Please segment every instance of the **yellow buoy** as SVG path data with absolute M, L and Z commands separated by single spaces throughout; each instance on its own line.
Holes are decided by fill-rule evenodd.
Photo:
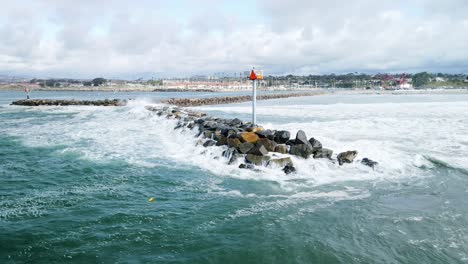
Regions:
M 154 197 L 150 197 L 148 200 L 148 202 L 153 202 L 154 201 Z

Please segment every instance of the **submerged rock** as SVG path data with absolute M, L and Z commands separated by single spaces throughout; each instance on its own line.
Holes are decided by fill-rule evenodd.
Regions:
M 285 166 L 282 170 L 283 170 L 285 174 L 288 174 L 296 172 L 296 168 L 291 164 L 289 164 Z
M 241 164 L 240 163 L 239 168 L 244 169 L 249 169 L 253 170 L 255 169 L 255 165 L 251 164 L 243 164 L 245 163 Z
M 338 154 L 337 158 L 339 165 L 343 165 L 345 163 L 352 163 L 353 161 L 356 157 L 358 153 L 357 151 L 345 151 L 347 152 L 343 152 L 339 154 Z
M 378 162 L 372 160 L 367 158 L 365 158 L 361 160 L 361 162 L 362 164 L 370 167 L 373 168 L 377 165 L 378 165 Z
M 293 164 L 291 159 L 290 157 L 286 157 L 284 158 L 274 159 L 270 159 L 267 165 L 267 166 L 272 167 L 284 167 L 288 165 L 292 165 Z

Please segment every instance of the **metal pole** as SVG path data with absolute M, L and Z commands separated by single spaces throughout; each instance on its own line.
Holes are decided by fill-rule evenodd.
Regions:
M 255 125 L 256 123 L 256 94 L 257 80 L 253 80 L 253 84 L 252 99 L 252 124 Z

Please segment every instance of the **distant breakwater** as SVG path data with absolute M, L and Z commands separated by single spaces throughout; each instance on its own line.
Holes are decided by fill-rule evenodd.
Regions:
M 126 105 L 127 101 L 125 100 L 114 99 L 110 100 L 109 99 L 101 100 L 64 100 L 42 99 L 26 99 L 24 100 L 13 101 L 10 105 L 31 106 L 63 106 L 78 105 L 101 106 L 122 106 Z
M 323 147 L 321 142 L 313 137 L 307 138 L 306 133 L 300 129 L 293 139 L 289 131 L 264 129 L 263 127 L 255 125 L 249 122 L 244 122 L 236 118 L 232 119 L 224 119 L 209 116 L 203 113 L 172 106 L 145 106 L 146 109 L 153 112 L 157 115 L 169 119 L 174 119 L 179 120 L 173 130 L 183 129 L 198 130 L 196 136 L 199 140 L 194 140 L 195 144 L 208 148 L 215 147 L 219 147 L 224 148 L 222 155 L 229 165 L 238 164 L 239 168 L 244 169 L 258 170 L 257 166 L 262 166 L 281 169 L 285 174 L 294 173 L 296 169 L 290 156 L 294 156 L 305 159 L 327 159 L 334 163 L 338 163 L 340 166 L 346 163 L 353 163 L 358 154 L 355 150 L 342 152 L 337 155 L 334 154 L 333 150 Z M 378 163 L 368 158 L 363 158 L 359 163 L 374 168 Z
M 171 98 L 166 100 L 162 100 L 162 102 L 171 105 L 182 107 L 187 107 L 207 105 L 227 104 L 234 103 L 239 103 L 251 101 L 253 99 L 249 94 L 244 96 L 230 96 L 218 97 L 196 98 Z M 269 94 L 257 95 L 257 100 L 262 100 L 277 99 L 294 97 L 313 96 L 322 94 L 318 92 L 309 92 L 307 93 L 301 93 Z

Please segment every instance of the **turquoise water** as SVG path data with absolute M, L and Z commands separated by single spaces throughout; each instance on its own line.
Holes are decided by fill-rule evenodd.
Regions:
M 194 131 L 173 131 L 174 121 L 162 119 L 145 110 L 144 106 L 175 95 L 170 93 L 80 93 L 38 92 L 33 96 L 45 98 L 136 98 L 128 106 L 120 108 L 78 107 L 43 107 L 35 108 L 8 106 L 10 101 L 24 97 L 22 93 L 0 91 L 0 263 L 320 263 L 468 263 L 468 95 L 357 95 L 343 94 L 275 100 L 259 102 L 258 119 L 265 127 L 287 129 L 293 132 L 301 129 L 337 152 L 354 149 L 359 151 L 359 158 L 368 157 L 379 161 L 379 167 L 373 170 L 356 163 L 340 167 L 327 161 L 294 159 L 299 173 L 287 176 L 275 170 L 252 172 L 227 165 L 225 160 L 216 158 L 223 150 L 216 147 L 205 149 L 195 146 Z M 195 108 L 220 116 L 249 119 L 250 104 L 241 104 Z M 149 197 L 155 197 L 153 204 L 148 202 Z M 208 93 L 197 96 L 214 96 Z

